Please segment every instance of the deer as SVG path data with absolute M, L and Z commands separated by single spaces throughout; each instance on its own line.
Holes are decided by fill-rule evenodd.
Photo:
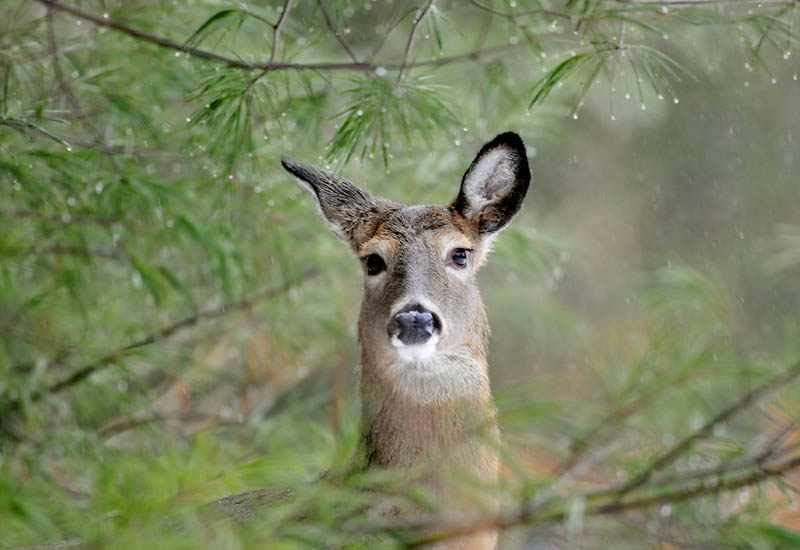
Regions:
M 489 381 L 487 355 L 489 325 L 475 276 L 487 258 L 496 236 L 519 211 L 532 179 L 523 140 L 515 133 L 506 131 L 485 144 L 465 172 L 455 199 L 448 205 L 407 206 L 374 195 L 338 175 L 283 156 L 280 163 L 311 194 L 324 221 L 355 254 L 364 268 L 363 294 L 357 331 L 361 352 L 359 373 L 362 414 L 362 446 L 367 466 L 427 471 L 425 480 L 450 513 L 477 509 L 452 478 L 455 471 L 489 484 L 499 481 L 499 431 Z M 489 530 L 443 542 L 441 548 L 487 550 L 497 547 L 497 532 Z

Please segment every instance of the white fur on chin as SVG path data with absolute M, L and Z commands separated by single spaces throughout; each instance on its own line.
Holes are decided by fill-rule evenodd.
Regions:
M 402 343 L 396 335 L 391 337 L 391 341 L 401 359 L 406 362 L 415 363 L 430 359 L 435 354 L 439 340 L 439 335 L 434 333 L 429 340 L 422 344 L 412 345 L 406 345 Z

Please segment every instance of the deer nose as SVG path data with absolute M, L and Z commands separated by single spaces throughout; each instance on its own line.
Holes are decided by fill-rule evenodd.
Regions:
M 435 314 L 419 304 L 411 304 L 406 306 L 392 318 L 388 325 L 387 330 L 390 339 L 394 340 L 395 336 L 404 345 L 416 345 L 423 344 L 429 340 L 436 330 L 441 330 L 441 324 L 438 318 Z

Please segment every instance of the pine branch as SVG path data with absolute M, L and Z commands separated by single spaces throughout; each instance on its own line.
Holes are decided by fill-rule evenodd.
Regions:
M 418 11 L 411 30 L 406 46 L 402 63 L 399 70 L 396 82 L 401 82 L 405 71 L 408 66 L 410 55 L 414 45 L 419 27 L 432 8 L 435 0 L 429 0 L 425 7 Z
M 355 53 L 341 34 L 337 29 L 325 5 L 324 0 L 316 0 L 319 6 L 328 27 L 332 34 L 355 63 L 360 63 Z
M 52 245 L 48 246 L 39 246 L 27 248 L 11 246 L 4 248 L 4 253 L 9 256 L 14 255 L 40 255 L 73 256 L 87 258 L 98 258 L 107 260 L 122 261 L 123 255 L 120 250 L 107 248 L 96 248 L 80 246 L 60 245 Z
M 112 29 L 137 39 L 152 43 L 164 48 L 184 53 L 190 56 L 215 62 L 249 71 L 258 70 L 266 71 L 285 70 L 347 71 L 364 72 L 372 72 L 376 66 L 368 63 L 323 63 L 259 62 L 248 62 L 238 59 L 224 56 L 184 44 L 137 29 L 111 19 L 105 19 L 90 13 L 62 3 L 57 0 L 35 0 L 55 10 L 65 12 L 99 26 Z
M 750 4 L 755 4 L 768 7 L 777 6 L 796 6 L 796 0 L 664 0 L 616 0 L 619 4 L 636 6 L 671 7 L 681 7 L 712 6 L 730 6 Z
M 79 122 L 94 138 L 95 146 L 104 147 L 104 141 L 100 132 L 87 115 L 81 106 L 77 98 L 68 83 L 62 69 L 59 57 L 59 47 L 55 37 L 55 32 L 53 22 L 53 11 L 52 7 L 48 7 L 46 14 L 46 22 L 48 42 L 51 55 L 51 60 L 54 72 L 60 88 L 71 106 L 77 117 Z M 105 153 L 106 158 L 116 172 L 121 181 L 124 181 L 124 176 L 120 168 L 112 154 Z
M 108 155 L 115 155 L 141 157 L 155 157 L 170 160 L 179 160 L 187 158 L 182 155 L 168 153 L 156 150 L 130 148 L 126 146 L 117 145 L 99 144 L 93 141 L 71 136 L 60 136 L 33 124 L 11 118 L 0 118 L 0 126 L 6 126 L 24 135 L 32 137 L 42 137 L 57 143 L 69 149 L 74 146 L 83 149 L 99 152 Z
M 680 441 L 664 454 L 655 460 L 648 466 L 616 492 L 623 494 L 630 492 L 646 483 L 654 473 L 663 469 L 674 462 L 693 446 L 695 442 L 708 436 L 715 427 L 729 420 L 735 415 L 753 404 L 761 398 L 800 376 L 800 362 L 798 362 L 782 373 L 774 377 L 755 389 L 749 392 L 711 419 L 699 429 Z
M 273 40 L 272 49 L 269 62 L 270 64 L 274 63 L 277 55 L 277 52 L 280 41 L 280 33 L 292 7 L 293 0 L 286 0 L 279 18 L 273 28 Z
M 548 15 L 568 20 L 572 20 L 574 17 L 568 14 L 556 11 L 544 9 L 535 9 L 516 12 L 506 12 L 492 7 L 482 3 L 477 0 L 469 0 L 472 4 L 481 9 L 492 14 L 511 19 L 531 15 Z
M 676 489 L 656 490 L 650 494 L 638 495 L 647 491 L 646 485 L 655 471 L 675 461 L 687 451 L 695 441 L 707 436 L 715 426 L 755 403 L 761 398 L 800 376 L 800 361 L 745 395 L 695 432 L 683 440 L 641 473 L 630 480 L 612 488 L 575 495 L 562 496 L 545 500 L 531 499 L 517 506 L 509 507 L 490 517 L 484 515 L 455 518 L 426 518 L 403 522 L 351 526 L 352 531 L 370 533 L 381 532 L 434 533 L 410 540 L 406 547 L 413 548 L 485 531 L 511 528 L 527 524 L 541 524 L 561 521 L 567 517 L 569 503 L 577 499 L 588 502 L 584 515 L 608 515 L 684 501 L 750 486 L 800 468 L 800 455 L 787 459 L 774 466 L 767 465 L 763 457 L 758 456 L 743 464 L 740 470 L 732 472 L 730 466 L 725 464 L 696 476 L 689 472 L 686 477 L 691 479 L 691 483 L 681 485 Z M 741 471 L 746 473 L 736 477 Z M 722 476 L 729 473 L 728 479 Z
M 404 70 L 420 67 L 436 67 L 459 62 L 478 59 L 520 47 L 520 44 L 508 44 L 446 57 L 415 62 L 395 63 L 355 62 L 318 62 L 300 63 L 276 61 L 272 62 L 247 62 L 239 59 L 231 58 L 180 43 L 136 29 L 110 19 L 105 19 L 79 9 L 61 3 L 56 0 L 35 0 L 58 11 L 62 11 L 100 26 L 112 29 L 137 39 L 152 43 L 164 48 L 188 54 L 193 57 L 201 58 L 248 71 L 267 71 L 292 70 L 296 71 L 351 72 L 373 73 L 378 67 L 388 70 Z
M 564 521 L 568 516 L 570 503 L 580 499 L 588 502 L 583 513 L 584 517 L 612 515 L 682 502 L 732 491 L 779 477 L 800 468 L 800 455 L 770 467 L 751 465 L 755 470 L 742 476 L 729 479 L 721 478 L 722 472 L 713 472 L 707 479 L 717 479 L 714 483 L 695 482 L 690 485 L 625 501 L 602 499 L 598 502 L 593 502 L 599 495 L 591 493 L 562 498 L 547 507 L 525 505 L 504 510 L 493 516 L 482 515 L 465 518 L 437 518 L 405 522 L 397 522 L 375 525 L 351 527 L 352 531 L 370 533 L 405 533 L 434 532 L 409 540 L 404 544 L 404 548 L 418 548 L 464 536 L 495 530 L 504 530 L 526 525 L 540 525 Z
M 24 403 L 34 403 L 46 396 L 58 393 L 75 385 L 85 380 L 90 376 L 114 364 L 120 359 L 135 350 L 169 339 L 184 330 L 203 322 L 227 316 L 231 314 L 250 307 L 256 303 L 282 295 L 301 283 L 316 275 L 316 270 L 309 269 L 296 280 L 252 295 L 237 301 L 225 304 L 221 306 L 196 313 L 163 328 L 141 339 L 111 351 L 99 359 L 81 367 L 65 378 L 52 384 L 46 388 L 34 391 L 25 398 L 18 398 L 7 400 L 0 407 L 2 415 L 18 411 Z
M 103 439 L 107 439 L 129 430 L 148 424 L 159 422 L 177 421 L 182 422 L 198 422 L 208 426 L 239 426 L 243 424 L 242 420 L 219 414 L 208 414 L 191 411 L 174 414 L 168 414 L 152 411 L 125 417 L 114 418 L 105 423 L 97 430 L 97 434 Z

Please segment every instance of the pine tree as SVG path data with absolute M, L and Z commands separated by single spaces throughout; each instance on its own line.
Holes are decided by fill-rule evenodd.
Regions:
M 796 271 L 800 262 L 800 231 L 784 224 L 747 268 L 760 297 L 775 289 L 782 341 L 753 344 L 741 302 L 725 276 L 689 265 L 657 266 L 645 272 L 634 317 L 645 326 L 618 357 L 607 355 L 612 329 L 589 336 L 578 314 L 554 298 L 538 310 L 546 321 L 513 318 L 534 334 L 553 336 L 554 360 L 566 364 L 586 352 L 584 375 L 603 377 L 608 402 L 582 402 L 556 377 L 499 393 L 501 424 L 508 435 L 504 485 L 479 489 L 497 492 L 504 504 L 499 516 L 438 519 L 435 499 L 394 472 L 349 472 L 348 464 L 358 444 L 358 407 L 349 374 L 357 359 L 353 331 L 359 276 L 352 261 L 321 228 L 308 201 L 279 167 L 284 153 L 342 172 L 382 195 L 407 202 L 448 202 L 474 147 L 502 130 L 516 130 L 532 144 L 545 143 L 584 115 L 630 125 L 637 115 L 680 109 L 681 92 L 702 89 L 714 68 L 736 62 L 761 81 L 789 78 L 796 39 L 797 0 L 622 0 L 492 1 L 286 0 L 282 2 L 6 0 L 0 4 L 0 501 L 0 546 L 64 541 L 74 546 L 410 548 L 487 526 L 527 528 L 525 537 L 571 546 L 800 548 L 799 533 L 774 522 L 774 510 L 798 499 L 787 475 L 799 469 L 796 345 L 798 339 Z M 532 221 L 504 232 L 495 255 L 511 274 L 491 270 L 486 284 L 516 286 L 541 290 L 561 280 L 565 263 L 580 250 L 562 236 L 532 229 Z M 390 521 L 368 511 L 388 502 L 400 508 L 428 507 L 435 521 Z M 798 199 L 790 184 L 767 183 L 777 208 Z M 524 544 L 512 534 L 503 541 L 510 549 Z M 546 454 L 544 472 L 532 448 Z M 530 357 L 515 356 L 518 365 L 534 364 Z

